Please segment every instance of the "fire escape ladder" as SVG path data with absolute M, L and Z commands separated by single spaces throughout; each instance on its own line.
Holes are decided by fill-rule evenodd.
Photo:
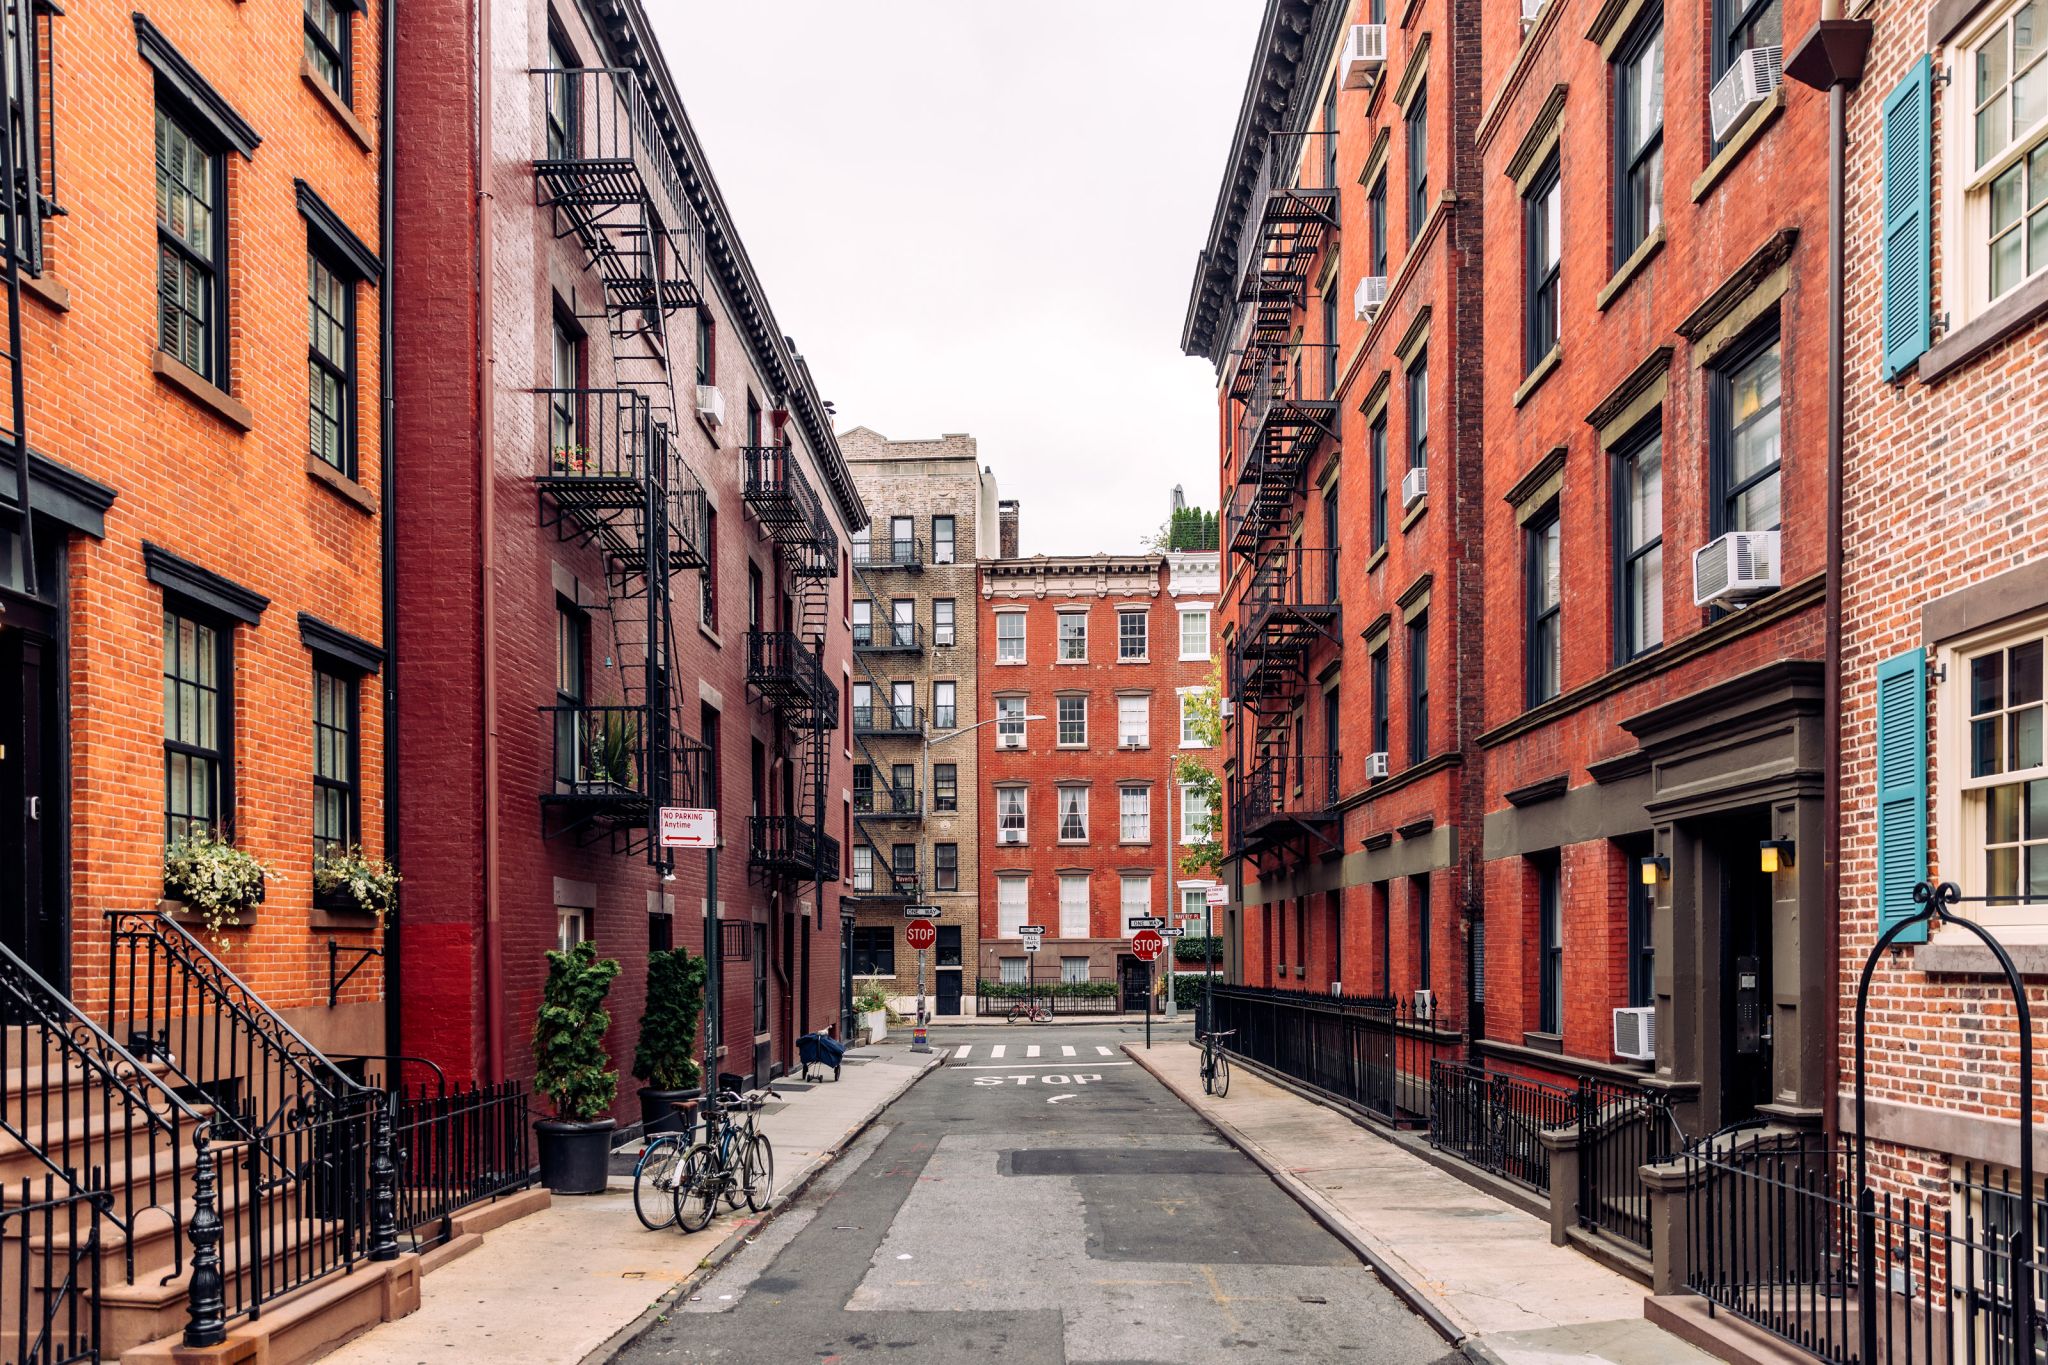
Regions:
M 917 786 L 919 765 L 912 763 L 912 783 L 900 789 L 893 780 L 894 761 L 877 752 L 876 739 L 885 736 L 894 742 L 909 741 L 920 750 L 927 733 L 925 712 L 914 702 L 899 707 L 893 695 L 893 679 L 884 678 L 874 667 L 873 656 L 856 634 L 854 662 L 869 690 L 870 704 L 865 715 L 856 707 L 853 716 L 854 742 L 870 772 L 869 809 L 862 810 L 857 797 L 854 815 L 855 834 L 870 851 L 871 887 L 859 894 L 876 899 L 917 899 L 921 893 L 921 847 L 911 869 L 897 870 L 891 849 L 886 849 L 876 836 L 875 826 L 921 820 L 923 809 Z M 876 611 L 885 603 L 867 567 L 855 556 L 852 569 L 856 599 L 869 604 L 869 632 L 897 629 L 893 621 L 876 621 Z

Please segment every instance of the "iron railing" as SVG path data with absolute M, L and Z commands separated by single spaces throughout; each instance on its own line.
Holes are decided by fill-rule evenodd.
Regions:
M 644 392 L 627 388 L 543 388 L 535 391 L 542 440 L 536 461 L 543 525 L 556 527 L 561 538 L 596 546 L 628 573 L 645 574 L 650 563 L 673 573 L 704 566 L 707 497 L 702 484 L 672 441 L 669 430 Z
M 842 854 L 839 841 L 809 821 L 797 816 L 750 816 L 750 862 L 768 873 L 808 879 L 819 873 L 829 877 L 837 875 Z
M 923 712 L 921 708 L 906 704 L 885 703 L 865 706 L 857 705 L 852 708 L 852 725 L 856 734 L 882 735 L 920 735 L 923 730 Z
M 1650 1197 L 1639 1175 L 1642 1167 L 1670 1162 L 1683 1145 L 1683 1137 L 1664 1095 L 1637 1087 L 1582 1076 L 1575 1093 L 1579 1182 L 1577 1216 L 1581 1226 L 1617 1239 L 1646 1252 L 1653 1250 Z
M 1091 978 L 1085 981 L 1047 979 L 1018 983 L 982 980 L 976 982 L 976 1014 L 981 1017 L 1005 1017 L 1015 1008 L 1032 1004 L 1054 1016 L 1085 1016 L 1116 1015 L 1123 1013 L 1121 982 Z
M 783 713 L 786 722 L 796 728 L 835 728 L 839 701 L 838 685 L 827 677 L 818 656 L 800 635 L 786 631 L 748 631 L 748 686 Z
M 1217 984 L 1211 988 L 1207 1028 L 1216 1031 L 1236 1030 L 1227 1047 L 1235 1053 L 1392 1123 L 1417 1126 L 1427 1117 L 1431 1067 L 1436 1060 L 1463 1056 L 1465 1043 L 1461 1023 L 1435 1007 L 1418 1013 L 1409 1003 L 1380 998 L 1323 995 L 1309 992 Z
M 1270 754 L 1259 759 L 1239 782 L 1235 814 L 1231 827 L 1234 836 L 1249 841 L 1275 825 L 1317 825 L 1333 818 L 1338 799 L 1339 756 Z
M 1550 1190 L 1550 1156 L 1539 1136 L 1543 1131 L 1571 1125 L 1578 1115 L 1576 1090 L 1463 1062 L 1439 1060 L 1431 1064 L 1429 1092 L 1429 1144 L 1483 1170 L 1547 1194 Z
M 57 1176 L 45 1175 L 40 1182 L 22 1179 L 17 1196 L 0 1199 L 0 1262 L 7 1269 L 0 1293 L 5 1312 L 0 1321 L 6 1359 L 24 1365 L 70 1365 L 101 1360 L 102 1230 L 108 1219 L 109 1192 L 95 1189 L 72 1191 Z
M 449 1239 L 455 1214 L 466 1207 L 525 1189 L 537 1178 L 531 1147 L 530 1101 L 526 1089 L 511 1081 L 449 1093 L 430 1086 L 397 1098 L 394 1125 L 397 1169 L 396 1190 L 398 1226 L 408 1230 L 414 1250 L 425 1250 Z
M 1258 555 L 1240 601 L 1244 635 L 1268 648 L 1304 644 L 1313 634 L 1334 638 L 1334 623 L 1339 613 L 1338 553 L 1335 549 L 1292 546 Z
M 921 815 L 920 794 L 916 787 L 907 785 L 895 787 L 885 786 L 855 789 L 853 793 L 853 813 L 858 816 L 870 816 L 882 819 L 910 819 Z
M 856 541 L 852 548 L 852 563 L 855 568 L 868 569 L 918 569 L 925 564 L 922 539 L 912 536 L 874 541 Z
M 912 621 L 883 621 L 879 622 L 855 622 L 853 626 L 853 647 L 857 652 L 916 652 L 923 648 L 920 623 Z

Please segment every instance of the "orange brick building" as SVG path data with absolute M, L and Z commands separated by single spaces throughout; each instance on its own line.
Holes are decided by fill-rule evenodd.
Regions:
M 383 123 L 382 6 L 233 6 L 169 0 L 140 7 L 41 7 L 28 34 L 8 32 L 8 61 L 30 43 L 28 207 L 17 202 L 9 231 L 23 247 L 18 311 L 23 408 L 13 414 L 0 483 L 0 887 L 5 945 L 82 1002 L 104 999 L 108 912 L 152 909 L 163 895 L 166 838 L 188 828 L 213 827 L 270 868 L 262 905 L 222 936 L 221 957 L 312 1041 L 334 1051 L 382 1050 L 382 965 L 371 959 L 332 1000 L 329 969 L 381 944 L 371 915 L 315 904 L 311 875 L 317 848 L 360 843 L 372 856 L 387 852 L 382 549 L 389 492 L 384 451 L 379 131 Z

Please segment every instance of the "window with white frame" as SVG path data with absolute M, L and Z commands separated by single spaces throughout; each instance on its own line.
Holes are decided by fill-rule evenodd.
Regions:
M 1149 746 L 1149 696 L 1126 696 L 1118 697 L 1118 746 L 1124 748 L 1143 748 Z
M 1087 700 L 1085 696 L 1061 696 L 1056 698 L 1057 745 L 1061 747 L 1085 747 L 1087 743 Z
M 1019 841 L 1026 833 L 1026 789 L 1021 786 L 1003 786 L 996 788 L 998 827 L 999 834 L 1013 834 Z
M 1182 784 L 1180 788 L 1180 842 L 1185 845 L 1197 842 L 1205 837 L 1210 819 L 1210 812 L 1206 794 L 1200 789 L 1190 784 Z
M 1148 656 L 1148 619 L 1144 610 L 1134 611 L 1119 611 L 1118 616 L 1118 659 L 1123 662 L 1144 662 Z
M 1950 63 L 1961 117 L 1949 125 L 1967 130 L 1953 141 L 1962 158 L 1952 182 L 1961 186 L 1963 311 L 1967 315 L 2004 296 L 2024 280 L 2048 268 L 2048 0 L 2021 0 L 2004 6 L 1972 29 Z
M 1025 614 L 1021 611 L 997 613 L 996 618 L 996 662 L 1001 663 L 1023 663 L 1025 659 Z
M 1059 877 L 1059 937 L 1074 939 L 1089 937 L 1090 929 L 1089 879 L 1086 873 L 1065 873 Z
M 1081 662 L 1087 659 L 1087 618 L 1084 612 L 1062 612 L 1057 615 L 1057 662 Z
M 1206 609 L 1186 609 L 1180 613 L 1179 626 L 1180 636 L 1179 657 L 1182 661 L 1207 660 L 1211 654 L 1210 631 L 1210 612 Z
M 1119 787 L 1119 838 L 1121 842 L 1130 843 L 1150 842 L 1150 788 L 1142 785 L 1124 785 Z
M 1206 889 L 1202 887 L 1183 887 L 1180 891 L 1182 920 L 1199 924 L 1205 920 L 1207 912 Z
M 1965 893 L 1996 898 L 1982 909 L 1981 918 L 1990 923 L 2037 923 L 2048 906 L 2048 764 L 2044 746 L 2044 653 L 2048 653 L 2048 619 L 2036 619 L 2026 627 L 1964 649 L 1951 659 L 1940 699 L 1944 714 L 1956 717 L 1947 734 L 1959 743 L 1963 759 L 1960 781 L 1942 784 L 1950 837 L 1961 854 L 1959 875 Z
M 1210 747 L 1199 732 L 1199 703 L 1204 694 L 1202 689 L 1183 690 L 1179 695 L 1180 719 L 1180 744 L 1182 748 L 1199 747 Z
M 998 938 L 1021 938 L 1021 926 L 1027 922 L 1028 904 L 1028 879 L 1023 877 L 1007 876 L 997 878 Z
M 1136 873 L 1122 873 L 1120 880 L 1120 908 L 1126 930 L 1130 930 L 1131 918 L 1150 916 L 1152 912 L 1151 879 L 1150 874 Z
M 1001 983 L 1007 985 L 1026 985 L 1028 978 L 1028 957 L 1004 957 L 999 959 L 999 975 Z
M 589 938 L 589 920 L 590 912 L 587 908 L 558 906 L 558 935 L 557 950 L 566 953 Z
M 1021 744 L 1025 734 L 1026 699 L 1018 696 L 1003 696 L 996 698 L 997 720 L 997 731 L 999 738 L 1013 738 Z
M 1077 984 L 1086 983 L 1089 979 L 1090 959 L 1084 955 L 1067 955 L 1060 958 L 1062 984 Z
M 1058 815 L 1058 840 L 1062 843 L 1086 843 L 1088 836 L 1088 788 L 1076 785 L 1057 787 Z
M 858 892 L 873 892 L 874 885 L 873 849 L 865 844 L 855 844 L 851 851 L 853 872 L 853 889 Z

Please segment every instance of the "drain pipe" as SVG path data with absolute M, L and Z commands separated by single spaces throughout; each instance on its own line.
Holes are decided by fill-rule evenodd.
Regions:
M 504 1016 L 499 817 L 500 804 L 494 479 L 496 362 L 494 330 L 494 199 L 490 183 L 493 165 L 493 102 L 492 0 L 477 0 L 478 70 L 478 130 L 476 144 L 476 220 L 478 309 L 478 420 L 476 462 L 478 514 L 483 789 L 482 852 L 484 912 L 482 962 L 488 1078 L 494 1083 L 505 1080 Z
M 402 867 L 399 809 L 399 747 L 396 613 L 398 596 L 396 566 L 393 369 L 395 313 L 394 162 L 396 22 L 394 16 L 397 0 L 383 0 L 381 7 L 381 100 L 379 130 L 379 239 L 384 269 L 379 293 L 380 507 L 380 551 L 382 584 L 383 700 L 383 734 L 384 856 L 393 867 Z M 396 983 L 400 976 L 402 915 L 388 916 L 384 936 L 384 1050 L 387 1056 L 403 1055 L 402 1016 Z

